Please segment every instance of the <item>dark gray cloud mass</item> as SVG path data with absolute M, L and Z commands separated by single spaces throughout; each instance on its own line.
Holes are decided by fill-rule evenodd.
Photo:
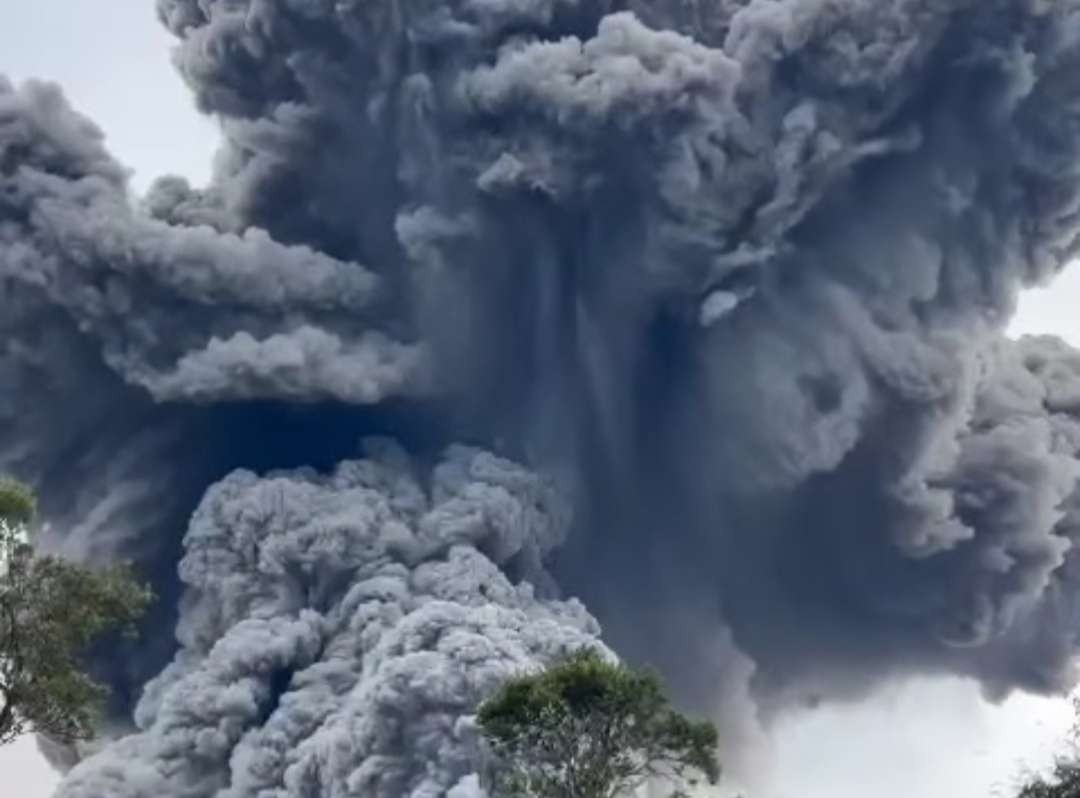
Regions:
M 157 0 L 160 19 L 177 37 L 176 63 L 204 111 L 220 120 L 224 140 L 209 187 L 165 177 L 137 202 L 96 131 L 48 85 L 0 86 L 0 466 L 36 482 L 54 523 L 46 544 L 91 561 L 133 556 L 164 596 L 141 642 L 94 665 L 114 686 L 116 735 L 132 717 L 137 730 L 77 766 L 61 796 L 256 796 L 473 794 L 469 706 L 502 672 L 544 660 L 599 633 L 581 598 L 615 652 L 661 665 L 686 704 L 721 717 L 729 746 L 750 745 L 772 716 L 799 702 L 855 699 L 886 679 L 929 672 L 972 676 L 993 696 L 1072 687 L 1080 621 L 1080 355 L 1055 339 L 1006 340 L 1002 333 L 1021 287 L 1050 279 L 1077 250 L 1080 214 L 1080 0 L 442 0 Z

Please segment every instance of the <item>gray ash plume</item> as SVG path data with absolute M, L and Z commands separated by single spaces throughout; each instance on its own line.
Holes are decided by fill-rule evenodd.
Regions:
M 662 666 L 684 703 L 719 716 L 736 748 L 794 703 L 858 699 L 886 679 L 944 672 L 977 678 L 989 693 L 1065 691 L 1076 682 L 1080 514 L 1080 356 L 1055 339 L 1005 340 L 1002 331 L 1022 287 L 1051 279 L 1076 252 L 1080 195 L 1080 3 L 1075 0 L 650 0 L 409 0 L 399 4 L 284 0 L 158 0 L 159 18 L 177 36 L 176 65 L 224 136 L 212 184 L 199 188 L 167 176 L 137 203 L 97 131 L 47 85 L 0 86 L 0 465 L 37 485 L 53 523 L 46 545 L 87 560 L 134 557 L 165 598 L 128 656 L 95 658 L 95 669 L 115 687 L 114 730 L 138 729 L 77 767 L 60 795 L 207 795 L 470 794 L 468 706 L 500 675 L 597 635 L 584 609 L 559 597 L 580 596 L 616 653 Z M 362 459 L 359 439 L 395 438 Z

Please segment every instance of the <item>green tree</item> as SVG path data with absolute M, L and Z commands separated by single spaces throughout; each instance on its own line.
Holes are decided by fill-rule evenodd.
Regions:
M 64 742 L 92 737 L 96 715 L 108 691 L 81 670 L 78 660 L 90 644 L 108 632 L 134 633 L 134 625 L 152 599 L 151 591 L 136 580 L 130 567 L 124 564 L 96 570 L 53 556 L 35 554 L 29 540 L 36 512 L 35 496 L 24 486 L 12 480 L 0 479 L 0 703 L 0 744 L 8 743 L 24 733 L 42 732 Z
M 1056 757 L 1053 769 L 1048 776 L 1036 775 L 1029 778 L 1020 788 L 1017 794 L 1018 798 L 1080 798 L 1080 698 L 1073 698 L 1073 707 L 1076 718 L 1070 731 L 1066 752 Z
M 543 798 L 611 798 L 628 794 L 647 782 L 663 784 L 681 797 L 702 778 L 715 785 L 721 770 L 716 756 L 717 732 L 712 722 L 691 720 L 672 709 L 656 674 L 612 662 L 593 649 L 583 649 L 539 672 L 512 678 L 479 708 L 477 721 L 494 757 L 486 779 L 489 791 L 496 796 Z
M 1024 785 L 1018 794 L 1018 798 L 1080 798 L 1080 761 L 1073 757 L 1064 757 L 1057 760 L 1050 778 L 1036 777 Z

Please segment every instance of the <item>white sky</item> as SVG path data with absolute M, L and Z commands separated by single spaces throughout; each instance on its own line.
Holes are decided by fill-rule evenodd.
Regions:
M 826 707 L 787 722 L 777 735 L 770 785 L 760 785 L 750 798 L 985 798 L 1009 795 L 1009 786 L 1023 766 L 1043 766 L 1072 719 L 1065 701 L 1016 696 L 997 708 L 982 701 L 974 684 L 945 679 L 895 686 L 870 703 L 852 707 Z M 182 173 L 198 184 L 206 180 L 216 136 L 212 125 L 194 113 L 191 99 L 169 63 L 169 39 L 154 20 L 153 0 L 0 0 L 0 71 L 18 81 L 32 76 L 59 82 L 75 105 L 105 129 L 111 151 L 135 171 L 135 186 L 142 190 L 159 173 Z M 1080 345 L 1080 271 L 1079 267 L 1047 288 L 1026 295 L 1012 329 L 1014 333 L 1052 332 Z M 0 775 L 5 793 L 25 798 L 47 798 L 57 782 L 29 739 L 0 750 Z
M 185 175 L 198 184 L 206 181 L 216 136 L 212 123 L 194 112 L 193 99 L 170 64 L 171 37 L 156 21 L 153 0 L 0 0 L 0 72 L 18 82 L 31 77 L 60 83 L 72 104 L 106 131 L 110 150 L 136 172 L 136 188 L 144 188 L 163 171 Z

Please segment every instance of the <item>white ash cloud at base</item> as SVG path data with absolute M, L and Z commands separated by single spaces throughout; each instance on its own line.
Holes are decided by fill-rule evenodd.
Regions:
M 192 520 L 179 570 L 185 587 L 177 630 L 180 647 L 173 662 L 148 685 L 134 715 L 140 731 L 109 746 L 71 771 L 59 796 L 219 796 L 225 798 L 316 795 L 431 796 L 444 794 L 476 768 L 476 742 L 469 718 L 478 700 L 508 675 L 550 661 L 584 645 L 597 645 L 598 626 L 579 603 L 540 599 L 530 585 L 511 583 L 502 569 L 517 570 L 535 583 L 544 582 L 538 558 L 565 533 L 566 514 L 550 484 L 518 467 L 484 452 L 454 447 L 427 477 L 395 444 L 372 441 L 366 459 L 345 461 L 326 477 L 303 471 L 267 475 L 236 472 L 211 488 Z

